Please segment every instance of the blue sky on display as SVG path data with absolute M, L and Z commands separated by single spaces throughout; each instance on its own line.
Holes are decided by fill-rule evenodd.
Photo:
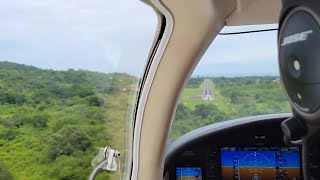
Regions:
M 147 56 L 153 39 L 157 21 L 156 15 L 149 7 L 137 0 L 68 0 L 6 0 L 0 2 L 0 61 L 7 61 L 25 64 L 47 69 L 64 70 L 71 69 L 82 69 L 103 72 L 124 72 L 134 75 L 140 75 L 143 71 Z M 195 70 L 194 75 L 246 75 L 277 74 L 276 32 L 230 36 L 218 36 L 206 53 Z M 236 31 L 275 27 L 275 25 L 262 26 L 238 27 L 227 27 L 222 31 Z

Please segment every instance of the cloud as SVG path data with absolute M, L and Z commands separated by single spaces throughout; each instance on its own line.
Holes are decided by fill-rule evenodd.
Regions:
M 223 63 L 227 64 L 234 63 L 249 63 L 255 61 L 268 61 L 273 60 L 277 57 L 276 38 L 276 33 L 272 33 L 268 33 L 254 34 L 241 35 L 227 36 L 218 36 L 214 41 L 207 51 L 200 63 L 200 65 L 219 64 Z
M 43 68 L 62 70 L 71 68 L 76 69 L 84 69 L 103 72 L 124 72 L 135 75 L 140 75 L 144 69 L 149 51 L 152 43 L 157 23 L 157 17 L 151 8 L 137 0 L 45 0 L 12 0 L 8 1 L 0 1 L 0 60 L 5 60 L 32 65 Z M 219 67 L 219 71 L 233 71 L 238 69 L 229 67 L 242 67 L 243 71 L 251 71 L 261 63 L 270 68 L 263 71 L 272 70 L 276 57 L 276 32 L 270 32 L 232 36 L 218 36 L 207 51 L 197 67 L 198 72 L 205 73 L 218 70 L 209 67 Z M 242 31 L 256 29 L 273 28 L 278 25 L 235 27 L 224 28 L 224 32 Z
M 216 38 L 200 61 L 194 72 L 194 75 L 227 74 L 274 74 L 278 72 L 277 57 L 277 32 L 265 32 L 261 33 L 256 33 L 239 35 L 225 36 L 217 36 Z M 231 31 L 229 28 L 230 27 L 226 28 L 222 31 L 232 32 L 243 31 L 255 29 L 264 29 L 271 26 L 259 25 L 261 26 L 249 27 L 231 27 Z
M 71 0 L 67 1 L 61 0 L 11 0 L 9 1 L 0 1 L 0 20 L 0 58 L 15 62 L 33 65 L 43 68 L 62 69 L 76 68 L 107 72 L 119 71 L 137 75 L 142 71 L 153 39 L 157 19 L 151 8 L 138 1 L 126 0 L 117 1 L 115 0 Z M 132 57 L 136 57 L 135 62 L 135 68 L 126 69 L 127 64 L 132 64 Z
M 208 57 L 208 56 L 204 57 L 203 61 L 201 63 L 202 65 L 219 64 L 227 64 L 246 63 L 255 62 L 260 61 L 258 62 L 265 61 L 270 61 L 274 60 L 277 56 L 277 54 L 276 49 L 269 47 L 259 47 L 249 48 L 240 47 L 236 48 L 231 48 L 226 51 L 222 52 L 221 51 L 216 53 L 212 56 Z

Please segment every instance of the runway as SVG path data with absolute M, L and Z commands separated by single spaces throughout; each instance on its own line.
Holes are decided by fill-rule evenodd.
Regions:
M 202 98 L 202 100 L 214 100 L 214 96 L 210 85 L 210 81 L 209 80 L 205 80 L 205 86 Z

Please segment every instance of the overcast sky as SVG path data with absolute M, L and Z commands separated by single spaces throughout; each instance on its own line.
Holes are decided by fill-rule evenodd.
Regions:
M 20 63 L 48 69 L 65 70 L 70 68 L 104 72 L 124 72 L 134 75 L 140 75 L 144 67 L 146 60 L 154 35 L 157 19 L 152 9 L 137 0 L 29 0 L 2 0 L 0 4 L 0 60 Z M 277 73 L 276 42 L 276 32 L 230 36 L 219 36 L 210 47 L 194 72 L 195 75 L 240 74 L 248 75 L 253 74 L 272 74 Z M 248 27 L 244 28 L 234 27 L 226 29 L 224 31 L 236 31 L 261 28 L 268 28 L 268 26 Z

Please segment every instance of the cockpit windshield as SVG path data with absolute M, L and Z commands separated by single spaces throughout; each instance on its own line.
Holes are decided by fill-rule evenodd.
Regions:
M 157 19 L 152 9 L 141 2 L 128 0 L 109 0 L 105 1 L 97 0 L 68 1 L 62 0 L 6 0 L 0 2 L 0 136 L 0 179 L 8 180 L 13 179 L 87 179 L 99 161 L 99 157 L 92 161 L 99 152 L 99 148 L 108 146 L 113 149 L 119 151 L 121 155 L 118 159 L 116 172 L 112 173 L 105 171 L 100 172 L 95 179 L 119 179 L 119 171 L 125 179 L 131 169 L 131 148 L 133 108 L 136 102 L 140 79 L 143 73 L 149 51 L 153 40 Z M 135 42 L 140 42 L 138 47 Z
M 267 32 L 249 33 L 241 33 L 234 35 L 218 35 L 196 67 L 183 92 L 178 105 L 170 135 L 169 144 L 184 134 L 197 128 L 219 122 L 243 117 L 267 114 L 284 113 L 290 112 L 290 106 L 286 97 L 281 88 L 278 69 L 277 54 L 277 31 L 265 31 Z M 223 33 L 238 32 L 267 29 L 276 29 L 278 25 L 260 25 L 256 26 L 225 27 L 222 31 Z

